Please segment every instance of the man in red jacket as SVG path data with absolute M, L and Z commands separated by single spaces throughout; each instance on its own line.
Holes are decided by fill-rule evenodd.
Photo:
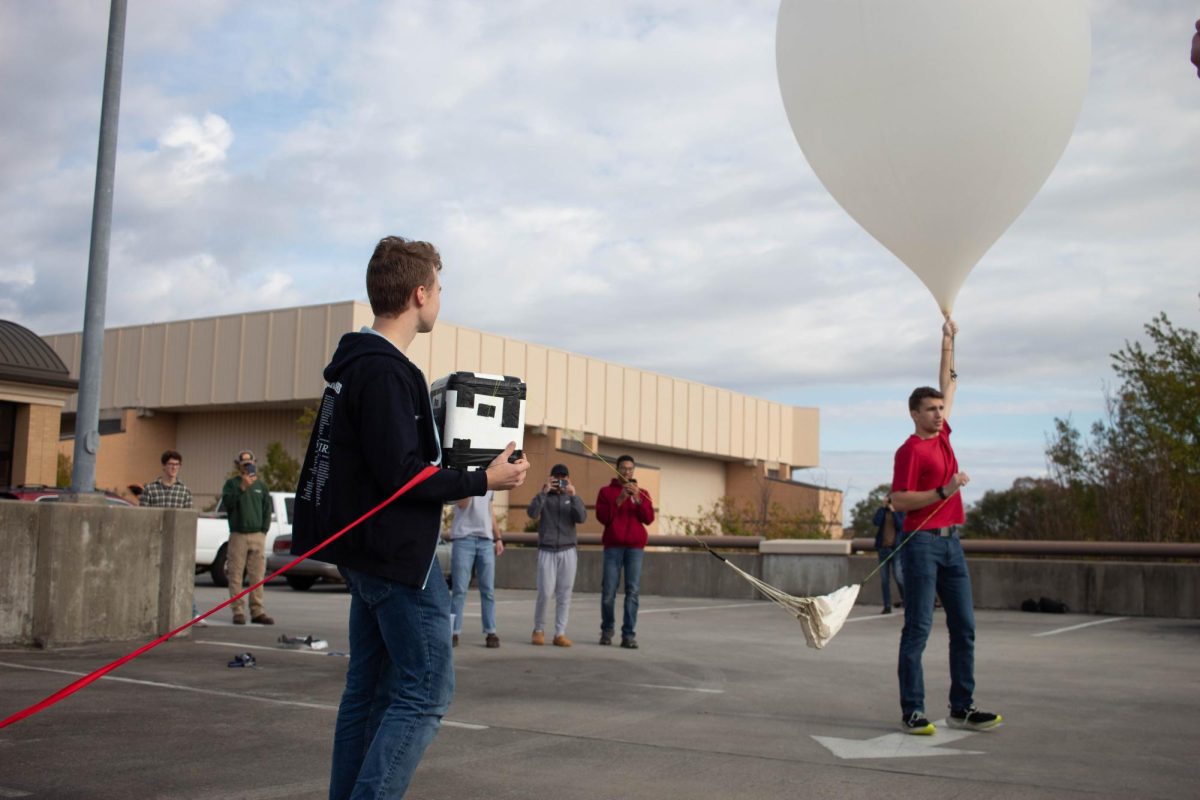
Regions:
M 614 607 L 620 573 L 624 569 L 625 593 L 621 648 L 637 649 L 635 628 L 639 601 L 639 592 L 644 552 L 648 537 L 645 526 L 652 523 L 655 517 L 652 500 L 648 492 L 639 488 L 634 477 L 635 463 L 633 456 L 623 455 L 616 460 L 619 477 L 600 489 L 596 502 L 596 516 L 604 526 L 603 539 L 604 553 L 602 587 L 602 624 L 600 645 L 611 645 L 615 624 Z

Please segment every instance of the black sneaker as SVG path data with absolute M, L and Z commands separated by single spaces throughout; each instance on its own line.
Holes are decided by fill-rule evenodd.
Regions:
M 902 718 L 902 723 L 901 728 L 904 732 L 915 735 L 932 735 L 936 732 L 936 728 L 926 717 L 923 711 L 914 711 L 906 717 Z
M 621 640 L 620 647 L 628 649 L 638 649 L 638 644 L 636 638 L 633 636 L 623 636 Z
M 600 645 L 611 645 L 612 643 L 613 631 L 602 631 L 599 642 Z
M 981 711 L 972 707 L 964 710 L 952 710 L 947 720 L 947 724 L 952 728 L 979 731 L 985 731 L 1000 727 L 1003 722 L 1001 715 Z

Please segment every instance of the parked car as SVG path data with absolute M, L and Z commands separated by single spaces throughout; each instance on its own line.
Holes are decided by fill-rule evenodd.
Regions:
M 0 499 L 9 499 L 36 502 L 56 502 L 60 500 L 62 495 L 70 493 L 70 489 L 51 487 L 40 485 L 20 485 L 22 486 L 0 488 Z M 130 502 L 111 492 L 105 491 L 106 502 L 111 505 L 118 506 L 134 506 Z
M 197 522 L 195 574 L 210 571 L 212 583 L 222 588 L 229 584 L 225 571 L 226 553 L 229 531 L 226 513 L 219 504 L 214 512 L 200 515 Z M 290 538 L 294 500 L 294 492 L 270 492 L 273 508 L 271 526 L 266 537 L 266 554 L 271 555 L 275 541 L 280 535 L 288 534 Z
M 319 581 L 335 583 L 343 583 L 342 578 L 335 565 L 312 558 L 303 560 L 283 576 L 288 585 L 295 590 L 302 591 L 308 590 Z M 292 536 L 288 533 L 277 536 L 267 560 L 267 573 L 271 574 L 294 560 L 296 556 L 291 554 Z M 451 581 L 451 547 L 449 541 L 440 538 L 435 552 L 439 566 L 448 585 Z

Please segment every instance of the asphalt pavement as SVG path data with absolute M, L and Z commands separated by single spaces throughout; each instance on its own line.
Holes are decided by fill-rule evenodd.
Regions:
M 822 652 L 807 648 L 797 622 L 771 603 L 643 596 L 636 651 L 598 646 L 598 596 L 577 593 L 572 606 L 569 649 L 528 645 L 534 598 L 532 592 L 498 591 L 499 650 L 483 647 L 477 593 L 468 601 L 465 633 L 456 652 L 457 693 L 449 715 L 415 776 L 408 798 L 730 799 L 803 798 L 1200 798 L 1200 621 L 977 611 L 977 703 L 1004 716 L 1005 727 L 987 734 L 952 731 L 943 724 L 932 738 L 900 734 L 895 665 L 902 614 L 884 616 L 864 598 L 841 633 Z M 296 592 L 281 584 L 265 591 L 274 626 L 231 626 L 226 610 L 207 627 L 158 647 L 57 705 L 0 732 L 0 798 L 170 798 L 323 798 L 326 791 L 333 723 L 345 671 L 347 593 L 337 586 Z M 0 648 L 0 718 L 26 706 L 140 645 L 134 641 L 51 650 Z M 929 716 L 942 720 L 948 685 L 945 627 L 936 622 L 925 660 Z M 277 643 L 279 635 L 324 639 L 329 650 L 289 649 Z M 203 610 L 225 596 L 197 577 L 197 599 Z M 227 663 L 242 651 L 255 654 L 255 668 L 229 668 Z

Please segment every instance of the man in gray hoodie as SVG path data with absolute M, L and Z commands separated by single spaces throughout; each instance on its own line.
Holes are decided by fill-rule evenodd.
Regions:
M 533 645 L 545 645 L 545 608 L 552 594 L 556 598 L 555 633 L 552 643 L 556 646 L 569 647 L 573 644 L 566 636 L 568 612 L 577 566 L 577 536 L 576 525 L 586 521 L 586 508 L 570 480 L 568 468 L 562 464 L 556 464 L 551 470 L 550 477 L 541 490 L 531 501 L 527 509 L 528 517 L 539 520 L 538 537 L 537 597 L 535 608 L 534 628 L 531 641 Z

